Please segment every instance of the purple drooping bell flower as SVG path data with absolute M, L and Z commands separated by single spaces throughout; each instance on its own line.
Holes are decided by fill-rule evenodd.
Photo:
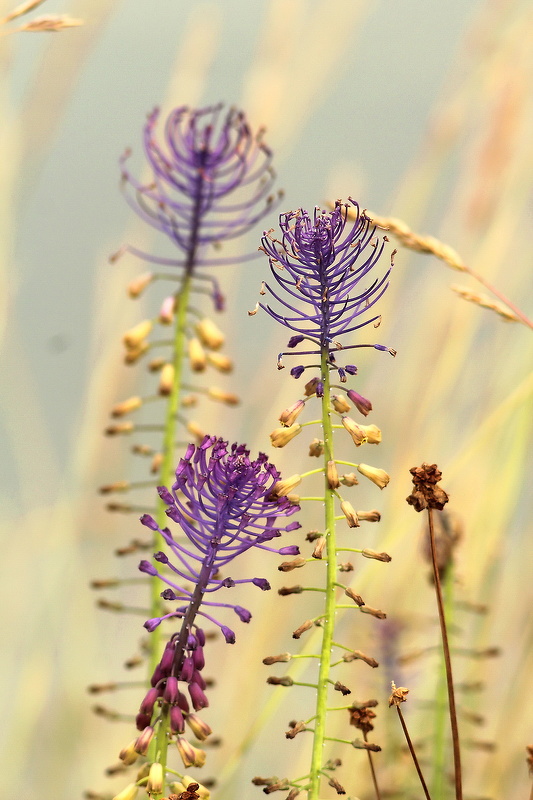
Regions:
M 127 168 L 128 150 L 121 160 L 122 180 L 128 203 L 143 220 L 166 235 L 182 254 L 176 259 L 153 256 L 128 245 L 122 249 L 155 264 L 184 268 L 190 272 L 197 268 L 239 263 L 256 256 L 256 252 L 231 258 L 215 257 L 206 249 L 244 233 L 270 211 L 280 195 L 271 194 L 275 175 L 271 167 L 272 153 L 262 140 L 263 130 L 253 134 L 243 112 L 233 109 L 223 112 L 223 105 L 218 105 L 196 110 L 180 107 L 173 110 L 166 120 L 163 136 L 158 138 L 156 132 L 159 115 L 158 108 L 149 114 L 144 130 L 144 148 L 151 174 L 146 183 L 140 183 Z M 211 283 L 211 295 L 216 309 L 221 310 L 225 303 L 216 279 L 204 274 L 196 276 Z M 236 200 L 230 197 L 237 190 Z
M 292 350 L 305 339 L 311 343 L 312 349 L 285 353 L 279 355 L 319 355 L 322 348 L 328 348 L 329 368 L 338 371 L 342 383 L 346 380 L 344 368 L 336 365 L 335 353 L 340 350 L 358 347 L 374 347 L 395 355 L 395 351 L 383 345 L 344 345 L 340 338 L 380 319 L 367 313 L 382 296 L 388 285 L 389 268 L 381 275 L 375 278 L 370 274 L 382 255 L 385 241 L 375 238 L 376 228 L 368 217 L 351 198 L 345 205 L 338 200 L 330 213 L 316 208 L 313 216 L 303 209 L 282 214 L 280 218 L 281 239 L 277 239 L 274 231 L 264 232 L 261 249 L 267 254 L 273 279 L 278 285 L 265 283 L 263 289 L 282 307 L 279 311 L 268 303 L 258 303 L 270 316 L 294 332 L 287 345 Z M 306 367 L 298 366 L 291 370 L 292 377 L 299 378 Z M 355 208 L 355 219 L 349 222 L 348 211 Z

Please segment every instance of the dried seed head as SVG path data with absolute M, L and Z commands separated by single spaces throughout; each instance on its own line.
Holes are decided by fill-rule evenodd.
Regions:
M 228 373 L 232 372 L 233 368 L 233 363 L 231 359 L 221 353 L 208 351 L 206 354 L 207 360 L 209 364 L 222 373 Z
M 406 701 L 406 696 L 409 692 L 409 689 L 402 687 L 396 687 L 396 686 L 393 680 L 391 683 L 392 692 L 389 698 L 389 707 L 394 705 L 398 707 L 401 703 Z
M 339 571 L 342 572 L 350 572 L 354 570 L 354 565 L 350 562 L 344 562 L 339 564 Z
M 335 789 L 337 794 L 342 795 L 346 794 L 346 791 L 342 785 L 340 784 L 338 780 L 337 781 L 333 776 L 328 779 L 328 784 Z
M 359 607 L 365 606 L 364 599 L 363 601 L 362 597 L 349 587 L 345 588 L 345 595 L 354 601 Z
M 331 400 L 333 407 L 337 412 L 342 413 L 347 413 L 351 408 L 350 404 L 346 400 L 343 396 L 331 395 Z
M 340 485 L 337 468 L 335 462 L 331 459 L 327 464 L 326 476 L 327 478 L 329 487 L 333 490 L 337 489 Z
M 137 396 L 133 396 L 122 402 L 116 405 L 112 408 L 111 415 L 116 418 L 117 417 L 121 417 L 141 407 L 143 400 Z
M 369 479 L 381 489 L 385 488 L 388 484 L 390 480 L 389 476 L 383 469 L 375 468 L 365 464 L 359 464 L 357 468 L 360 473 Z
M 351 473 L 343 474 L 340 479 L 340 482 L 344 485 L 349 487 L 351 486 L 358 485 L 359 482 L 354 472 Z
M 126 332 L 123 337 L 123 343 L 128 350 L 135 350 L 146 343 L 144 341 L 151 331 L 153 327 L 153 322 L 150 320 L 144 320 Z
M 198 338 L 194 337 L 189 340 L 188 351 L 189 360 L 191 369 L 195 372 L 201 372 L 205 370 L 207 364 L 207 360 L 205 352 Z
M 311 441 L 309 448 L 309 456 L 314 457 L 320 457 L 324 452 L 324 441 L 316 438 Z
M 174 386 L 175 374 L 175 370 L 174 365 L 170 363 L 166 363 L 163 367 L 160 374 L 158 390 L 159 395 L 164 396 L 169 396 L 172 392 Z
M 295 639 L 299 639 L 302 634 L 313 627 L 313 620 L 307 620 L 295 630 L 291 636 Z
M 386 619 L 387 616 L 386 613 L 378 609 L 373 608 L 367 605 L 365 605 L 360 608 L 361 612 L 371 615 L 379 619 Z
M 364 557 L 389 563 L 392 559 L 391 556 L 384 552 L 377 552 L 373 550 L 369 549 L 363 549 L 362 554 Z
M 273 447 L 279 448 L 283 447 L 297 435 L 301 432 L 301 426 L 297 423 L 295 423 L 289 427 L 276 428 L 270 435 L 271 443 Z
M 362 731 L 367 735 L 374 727 L 372 720 L 376 718 L 376 714 L 369 707 L 354 707 L 348 710 L 350 718 L 349 723 Z
M 128 288 L 128 293 L 129 297 L 133 299 L 139 297 L 143 293 L 147 286 L 151 283 L 154 278 L 154 274 L 150 272 L 146 272 L 129 283 Z
M 351 694 L 351 690 L 349 689 L 343 684 L 339 681 L 337 681 L 334 685 L 334 690 L 341 692 L 343 696 L 345 696 L 349 694 Z
M 296 721 L 298 722 L 290 723 L 289 731 L 286 731 L 285 735 L 287 739 L 294 739 L 298 733 L 306 730 L 305 722 L 301 721 Z
M 326 546 L 327 541 L 325 537 L 319 537 L 316 541 L 314 551 L 313 549 L 312 557 L 316 559 L 322 559 L 323 553 Z
M 407 502 L 411 505 L 419 512 L 427 508 L 443 509 L 449 498 L 445 491 L 438 484 L 442 475 L 436 464 L 431 464 L 423 463 L 421 467 L 415 467 L 410 469 L 413 479 L 414 488 L 411 494 L 406 498 Z
M 340 505 L 343 513 L 348 523 L 349 527 L 359 527 L 359 522 L 357 513 L 349 501 L 342 501 Z
M 225 343 L 225 336 L 216 324 L 210 318 L 204 318 L 198 322 L 195 329 L 199 339 L 204 346 L 212 350 L 217 350 Z
M 289 427 L 293 425 L 299 415 L 305 407 L 305 403 L 303 400 L 299 400 L 291 406 L 282 411 L 279 417 L 279 420 L 284 426 Z
M 216 387 L 208 387 L 208 396 L 212 399 L 223 403 L 227 405 L 233 406 L 238 405 L 240 401 L 238 396 L 232 393 L 226 392 Z

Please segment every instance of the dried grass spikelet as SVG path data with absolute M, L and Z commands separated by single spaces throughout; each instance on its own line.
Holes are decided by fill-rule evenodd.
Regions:
M 216 352 L 207 352 L 206 355 L 208 363 L 220 372 L 224 373 L 228 373 L 232 372 L 234 367 L 233 362 L 230 358 L 220 353 Z
M 217 350 L 225 343 L 225 336 L 215 323 L 210 318 L 204 318 L 199 321 L 195 327 L 196 332 L 199 339 L 204 346 L 212 350 Z
M 72 17 L 66 14 L 61 15 L 45 15 L 35 18 L 29 22 L 23 24 L 15 30 L 21 32 L 56 32 L 66 28 L 77 27 L 83 25 L 84 21 L 80 19 Z
M 238 405 L 240 401 L 239 397 L 235 394 L 224 391 L 216 387 L 209 387 L 207 393 L 209 398 L 223 403 L 227 405 L 233 406 Z
M 175 373 L 174 365 L 170 363 L 166 363 L 163 367 L 160 374 L 158 389 L 158 394 L 162 396 L 168 396 L 172 393 L 174 385 Z
M 205 352 L 199 339 L 194 337 L 189 340 L 188 349 L 189 362 L 192 370 L 196 372 L 201 372 L 205 370 L 207 364 L 207 360 Z
M 28 0 L 28 2 L 25 2 L 19 5 L 6 15 L 4 18 L 0 19 L 0 24 L 4 24 L 27 13 L 42 4 L 46 0 Z
M 505 321 L 512 322 L 520 322 L 519 318 L 507 308 L 504 304 L 494 300 L 486 295 L 474 292 L 465 287 L 453 284 L 450 288 L 462 298 L 479 306 L 493 311 L 502 317 Z

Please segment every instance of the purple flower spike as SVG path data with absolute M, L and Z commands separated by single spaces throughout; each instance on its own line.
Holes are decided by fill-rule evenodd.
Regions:
M 177 259 L 153 256 L 130 246 L 125 249 L 139 257 L 159 265 L 180 267 L 190 272 L 198 267 L 215 266 L 245 261 L 257 255 L 252 253 L 235 258 L 211 256 L 214 245 L 243 234 L 253 226 L 270 210 L 279 198 L 271 192 L 275 176 L 271 166 L 272 153 L 262 140 L 263 131 L 253 134 L 243 112 L 231 108 L 224 114 L 222 105 L 196 110 L 181 107 L 173 110 L 167 118 L 162 137 L 157 134 L 159 111 L 155 110 L 149 115 L 144 131 L 144 148 L 151 174 L 146 183 L 140 183 L 129 170 L 127 163 L 129 151 L 121 160 L 123 186 L 128 203 L 144 221 L 166 235 L 180 252 Z M 216 310 L 223 310 L 224 299 L 217 282 L 202 274 L 202 279 L 211 281 L 211 294 Z M 238 199 L 232 201 L 231 196 L 235 190 L 239 190 Z M 243 186 L 246 194 L 239 193 Z

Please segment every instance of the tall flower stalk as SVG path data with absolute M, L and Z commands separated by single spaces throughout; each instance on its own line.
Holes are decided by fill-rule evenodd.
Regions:
M 307 536 L 316 543 L 311 559 L 325 561 L 324 609 L 316 619 L 307 621 L 292 635 L 297 638 L 315 623 L 323 629 L 316 684 L 305 684 L 316 688 L 315 714 L 300 724 L 297 732 L 312 730 L 313 739 L 309 774 L 290 783 L 293 798 L 303 789 L 311 800 L 319 800 L 323 777 L 341 794 L 344 788 L 328 773 L 324 744 L 331 738 L 327 734 L 327 713 L 340 709 L 332 705 L 330 687 L 346 695 L 351 691 L 337 679 L 335 668 L 342 663 L 360 659 L 376 667 L 375 659 L 335 641 L 335 621 L 337 610 L 351 607 L 380 619 L 387 615 L 369 605 L 349 586 L 340 581 L 340 573 L 354 570 L 351 563 L 338 564 L 337 559 L 342 552 L 352 552 L 381 561 L 390 561 L 390 556 L 367 549 L 340 546 L 337 540 L 336 522 L 343 518 L 351 529 L 359 526 L 362 521 L 379 521 L 379 511 L 359 512 L 340 493 L 340 488 L 358 484 L 355 472 L 339 476 L 338 465 L 349 465 L 383 489 L 390 479 L 384 471 L 364 464 L 339 459 L 335 453 L 334 430 L 341 429 L 348 433 L 356 448 L 366 443 L 378 444 L 382 434 L 375 425 L 361 425 L 347 415 L 353 406 L 365 417 L 372 409 L 371 402 L 352 389 L 345 388 L 348 378 L 357 375 L 357 366 L 338 362 L 344 351 L 364 347 L 372 347 L 395 355 L 395 351 L 382 344 L 353 344 L 344 337 L 372 323 L 379 324 L 379 316 L 367 314 L 386 290 L 389 271 L 375 279 L 372 273 L 384 249 L 384 242 L 375 239 L 375 227 L 351 199 L 347 205 L 337 202 L 332 213 L 316 209 L 313 216 L 302 210 L 282 214 L 280 218 L 281 238 L 276 238 L 273 230 L 266 232 L 262 240 L 262 249 L 268 257 L 274 283 L 264 282 L 260 293 L 275 300 L 275 307 L 266 300 L 258 303 L 252 315 L 260 308 L 293 332 L 288 344 L 289 350 L 278 355 L 278 368 L 283 369 L 286 356 L 312 357 L 320 363 L 298 365 L 291 368 L 291 375 L 298 380 L 308 369 L 316 373 L 305 385 L 304 396 L 279 416 L 283 426 L 270 434 L 273 446 L 282 447 L 301 432 L 304 425 L 319 424 L 322 430 L 321 437 L 310 444 L 310 455 L 323 458 L 323 467 L 295 477 L 299 480 L 318 471 L 323 474 L 324 495 L 302 499 L 317 500 L 324 506 L 324 529 L 320 534 Z M 320 399 L 320 420 L 300 424 L 296 420 L 308 401 L 314 398 Z M 337 740 L 371 752 L 381 749 L 367 740 Z M 280 590 L 283 595 L 317 588 L 292 587 L 292 591 Z M 355 210 L 355 222 L 348 224 L 348 209 Z M 303 566 L 305 559 L 293 561 L 294 568 Z M 354 711 L 355 705 L 345 705 L 344 710 Z M 344 596 L 350 598 L 351 604 L 341 602 Z M 341 514 L 335 513 L 339 502 Z M 295 351 L 301 345 L 307 349 Z

